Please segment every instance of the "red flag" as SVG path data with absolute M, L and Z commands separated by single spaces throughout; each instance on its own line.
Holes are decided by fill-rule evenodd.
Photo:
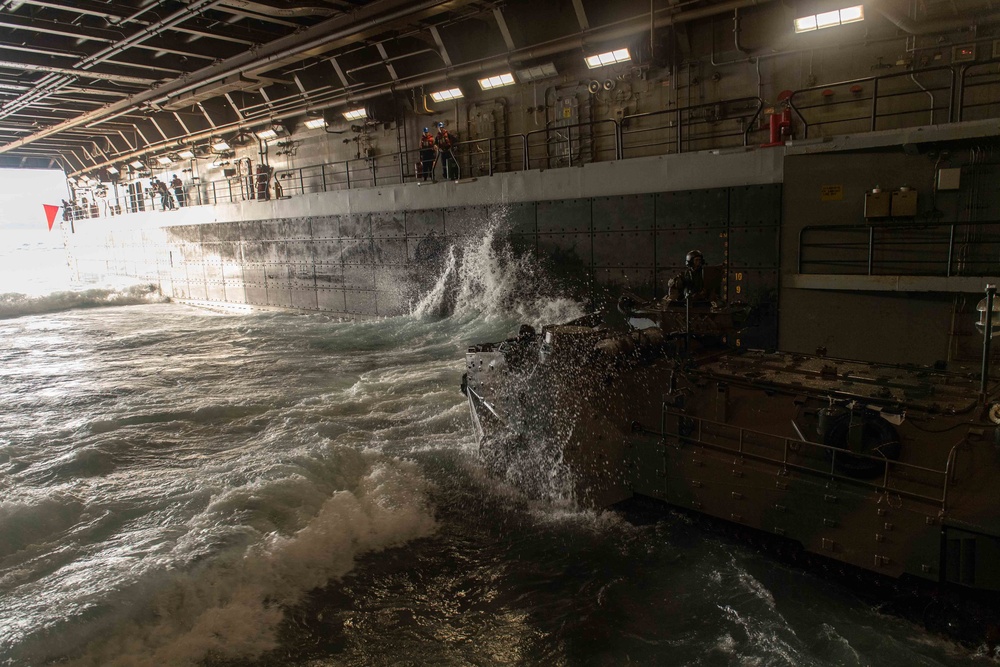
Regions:
M 55 217 L 60 207 L 55 205 L 43 204 L 43 205 L 47 219 L 48 225 L 50 232 L 54 223 Z

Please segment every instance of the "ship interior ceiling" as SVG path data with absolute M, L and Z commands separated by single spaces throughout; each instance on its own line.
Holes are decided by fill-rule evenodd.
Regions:
M 58 168 L 113 182 L 161 167 L 163 156 L 196 177 L 193 159 L 213 157 L 212 145 L 225 138 L 258 145 L 253 133 L 274 129 L 285 150 L 307 121 L 325 115 L 330 134 L 352 131 L 339 112 L 368 106 L 368 119 L 395 126 L 397 146 L 375 146 L 366 138 L 340 151 L 342 159 L 413 149 L 420 124 L 442 117 L 465 139 L 521 135 L 564 119 L 591 125 L 664 110 L 759 97 L 767 108 L 789 101 L 803 133 L 820 134 L 853 130 L 843 115 L 877 94 L 870 90 L 811 90 L 817 86 L 862 76 L 885 75 L 882 127 L 919 118 L 941 123 L 954 113 L 939 80 L 950 66 L 991 60 L 997 11 L 980 0 L 927 1 L 879 0 L 829 30 L 793 30 L 796 21 L 847 3 L 822 0 L 626 0 L 561 0 L 549 2 L 469 0 L 149 0 L 118 2 L 83 0 L 3 0 L 0 9 L 0 167 Z M 765 117 L 739 114 L 737 104 L 691 112 L 680 122 L 733 120 L 736 137 L 752 122 L 753 139 L 767 139 Z M 990 73 L 982 70 L 969 88 L 967 115 L 991 115 L 994 109 L 978 102 Z M 583 57 L 629 48 L 628 62 L 587 70 Z M 521 90 L 479 88 L 478 79 L 516 73 L 511 79 Z M 458 104 L 430 99 L 430 93 L 457 88 L 463 92 Z M 655 133 L 632 154 L 657 151 Z M 600 137 L 594 137 L 592 154 L 578 159 L 603 159 Z M 917 77 L 910 72 L 942 66 L 944 70 Z M 177 158 L 177 153 L 194 147 L 196 158 Z M 929 109 L 918 111 L 920 97 L 929 101 Z
M 519 203 L 528 222 L 512 224 L 514 245 L 551 260 L 595 302 L 625 288 L 654 299 L 692 243 L 729 268 L 723 284 L 729 299 L 753 298 L 763 319 L 753 345 L 812 351 L 820 329 L 832 355 L 927 362 L 974 358 L 974 332 L 960 329 L 986 279 L 994 277 L 1000 206 L 988 182 L 997 171 L 1000 106 L 1000 10 L 983 0 L 881 0 L 853 6 L 850 0 L 422 0 L 131 0 L 3 0 L 0 4 L 0 167 L 63 169 L 70 194 L 63 213 L 75 240 L 67 244 L 79 275 L 109 271 L 151 279 L 180 299 L 334 312 L 354 318 L 398 313 L 409 300 L 392 283 L 432 255 L 428 248 L 506 204 Z M 867 308 L 889 313 L 907 303 L 939 332 L 909 351 L 896 344 L 907 320 L 872 331 L 837 328 L 845 293 Z M 428 158 L 421 134 L 449 130 L 454 148 Z M 413 187 L 440 174 L 446 182 L 431 188 Z M 186 211 L 151 220 L 150 214 L 183 207 Z M 425 218 L 442 221 L 425 234 Z M 306 251 L 295 240 L 314 241 Z

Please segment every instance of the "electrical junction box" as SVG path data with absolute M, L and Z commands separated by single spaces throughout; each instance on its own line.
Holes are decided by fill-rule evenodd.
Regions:
M 975 44 L 968 44 L 953 47 L 952 54 L 952 62 L 965 62 L 974 61 L 976 57 L 976 51 Z
M 868 219 L 889 217 L 891 209 L 891 193 L 879 190 L 865 193 L 865 206 L 864 217 Z
M 961 179 L 961 168 L 943 168 L 938 170 L 937 179 L 937 191 L 959 190 Z
M 917 213 L 917 191 L 906 189 L 902 189 L 892 192 L 891 213 L 893 217 L 915 217 Z

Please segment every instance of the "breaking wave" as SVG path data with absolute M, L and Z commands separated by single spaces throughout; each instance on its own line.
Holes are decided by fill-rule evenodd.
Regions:
M 416 316 L 449 315 L 459 318 L 474 316 L 489 319 L 510 319 L 537 325 L 570 320 L 585 314 L 584 305 L 562 294 L 560 287 L 545 273 L 536 258 L 530 253 L 517 252 L 509 241 L 510 225 L 502 206 L 492 212 L 486 225 L 464 241 L 450 245 L 441 272 L 431 289 L 412 307 L 411 314 Z
M 160 294 L 155 285 L 145 284 L 121 289 L 105 288 L 93 288 L 76 291 L 68 290 L 37 296 L 20 293 L 8 293 L 0 294 L 0 319 L 7 319 L 25 316 L 61 312 L 74 309 L 107 307 L 164 302 L 168 300 Z
M 398 545 L 433 532 L 436 525 L 428 497 L 429 485 L 414 463 L 381 457 L 372 452 L 351 454 L 343 452 L 337 458 L 346 487 L 329 495 L 299 530 L 289 533 L 277 530 L 257 537 L 257 530 L 244 523 L 245 546 L 233 546 L 214 554 L 205 553 L 205 543 L 222 539 L 220 520 L 247 515 L 250 508 L 263 504 L 275 513 L 281 505 L 310 504 L 317 491 L 306 479 L 292 479 L 222 491 L 213 497 L 206 508 L 187 523 L 187 535 L 179 537 L 170 553 L 150 560 L 147 570 L 132 585 L 114 586 L 120 590 L 102 604 L 105 612 L 80 625 L 90 612 L 77 619 L 73 628 L 59 627 L 59 641 L 30 649 L 19 657 L 34 663 L 55 658 L 48 651 L 79 656 L 62 664 L 78 667 L 146 667 L 199 665 L 206 661 L 242 661 L 255 659 L 279 646 L 279 630 L 288 609 L 301 602 L 306 593 L 350 572 L 359 555 Z M 76 642 L 87 645 L 74 651 Z

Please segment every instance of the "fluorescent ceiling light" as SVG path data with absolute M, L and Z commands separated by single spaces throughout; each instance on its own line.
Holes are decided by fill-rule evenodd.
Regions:
M 316 129 L 326 127 L 326 122 L 324 118 L 313 118 L 308 120 L 304 123 L 305 127 L 309 129 Z
M 588 67 L 592 69 L 618 63 L 630 61 L 631 57 L 629 50 L 625 48 L 613 51 L 586 57 L 585 61 Z
M 858 5 L 837 10 L 833 10 L 794 19 L 794 29 L 796 33 L 807 32 L 857 22 L 864 20 L 864 5 Z
M 833 10 L 835 11 L 820 13 L 816 15 L 816 22 L 818 30 L 839 25 L 840 23 L 839 10 Z
M 130 166 L 135 167 L 133 168 L 139 169 L 143 168 L 145 166 L 142 162 L 138 160 L 135 160 L 130 163 Z
M 178 153 L 178 157 L 185 159 L 191 159 L 195 157 L 193 151 L 189 150 L 183 150 Z
M 213 149 L 222 151 L 230 149 L 230 145 L 224 140 L 220 140 L 212 144 Z
M 260 139 L 265 140 L 276 138 L 278 135 L 276 131 L 272 128 L 269 128 L 264 130 L 256 132 L 256 136 Z
M 796 33 L 812 31 L 817 29 L 816 16 L 814 15 L 795 19 L 794 24 L 794 28 Z
M 449 89 L 433 92 L 431 94 L 432 99 L 436 102 L 446 101 L 465 97 L 464 96 L 463 92 L 458 88 Z
M 367 113 L 365 108 L 360 108 L 342 113 L 346 120 L 358 120 L 367 117 Z
M 160 156 L 156 158 L 158 163 L 164 165 L 171 164 L 172 162 L 171 158 L 167 156 Z
M 537 66 L 531 67 L 517 71 L 517 79 L 523 83 L 529 82 L 554 76 L 558 73 L 553 63 L 547 63 Z
M 513 75 L 509 73 L 502 74 L 482 79 L 479 80 L 479 84 L 483 90 L 487 90 L 500 87 L 511 85 L 515 83 Z
M 851 7 L 840 10 L 840 20 L 841 24 L 846 24 L 864 20 L 864 8 L 862 4 L 857 6 Z
M 107 167 L 107 169 L 108 173 L 113 174 L 119 174 L 119 170 L 114 166 L 112 165 Z

